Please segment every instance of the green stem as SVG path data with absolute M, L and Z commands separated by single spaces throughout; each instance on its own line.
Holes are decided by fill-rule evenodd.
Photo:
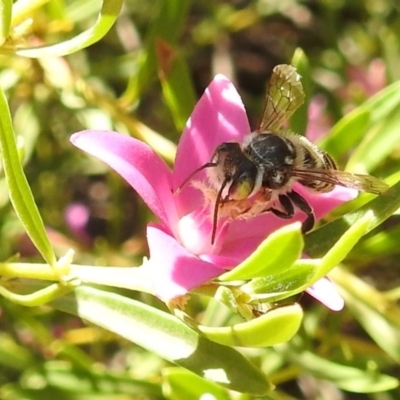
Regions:
M 148 270 L 144 265 L 140 267 L 108 267 L 86 266 L 71 264 L 69 267 L 69 276 L 78 279 L 84 283 L 95 284 L 114 287 L 124 288 L 154 294 L 154 290 L 150 279 Z M 0 263 L 0 276 L 12 278 L 20 278 L 53 281 L 59 281 L 60 277 L 60 273 L 46 264 L 14 263 Z
M 34 12 L 45 4 L 51 0 L 19 0 L 14 3 L 12 10 L 12 17 L 11 24 L 13 27 L 19 24 L 25 20 L 31 17 Z
M 42 305 L 48 303 L 65 294 L 73 290 L 80 282 L 77 280 L 73 280 L 67 285 L 59 283 L 56 283 L 39 290 L 38 290 L 31 294 L 17 294 L 10 291 L 4 287 L 0 285 L 0 295 L 17 304 L 25 306 L 32 307 Z

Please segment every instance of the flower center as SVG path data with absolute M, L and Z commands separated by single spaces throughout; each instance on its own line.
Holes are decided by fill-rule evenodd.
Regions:
M 201 206 L 192 212 L 182 217 L 179 221 L 178 225 L 179 239 L 182 245 L 190 252 L 197 255 L 206 254 L 210 254 L 214 251 L 211 242 L 212 222 L 212 218 L 210 214 L 210 209 L 208 205 Z

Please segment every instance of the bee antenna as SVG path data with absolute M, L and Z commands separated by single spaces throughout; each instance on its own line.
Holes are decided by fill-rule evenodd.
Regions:
M 194 170 L 180 185 L 174 192 L 174 195 L 178 195 L 186 184 L 193 178 L 193 176 L 204 169 L 214 167 L 218 166 L 216 165 L 218 164 L 211 162 L 209 162 Z
M 214 208 L 213 219 L 213 225 L 211 239 L 211 245 L 213 245 L 215 241 L 216 231 L 217 230 L 218 216 L 219 205 L 221 204 L 222 198 L 222 193 L 227 184 L 230 179 L 229 177 L 226 177 L 222 183 L 222 184 L 217 194 L 216 200 Z

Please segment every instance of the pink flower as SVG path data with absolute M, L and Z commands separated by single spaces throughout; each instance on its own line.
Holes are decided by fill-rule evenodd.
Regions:
M 345 114 L 356 107 L 356 105 L 360 104 L 384 88 L 387 83 L 385 62 L 381 59 L 378 58 L 373 60 L 367 65 L 349 65 L 347 68 L 347 76 L 345 80 L 345 84 L 339 88 L 338 93 L 345 103 Z
M 184 187 L 179 195 L 174 195 L 174 191 L 192 171 L 209 161 L 215 148 L 223 142 L 240 141 L 249 133 L 250 129 L 245 110 L 240 97 L 231 82 L 222 75 L 217 75 L 200 99 L 187 123 L 179 144 L 173 172 L 148 145 L 135 139 L 115 132 L 90 130 L 77 133 L 72 136 L 71 140 L 74 145 L 104 161 L 124 178 L 138 193 L 158 218 L 159 222 L 149 224 L 147 230 L 147 238 L 150 251 L 150 258 L 147 265 L 150 270 L 155 292 L 164 301 L 184 294 L 213 278 L 217 277 L 227 269 L 231 269 L 247 258 L 269 234 L 285 224 L 304 219 L 304 214 L 298 211 L 292 220 L 283 220 L 268 212 L 246 220 L 237 220 L 227 223 L 218 223 L 215 243 L 211 245 L 212 212 L 201 191 L 189 184 Z M 355 191 L 338 187 L 328 194 L 311 194 L 299 185 L 295 189 L 307 199 L 314 209 L 317 220 L 342 203 L 355 197 Z M 322 295 L 315 287 L 313 295 L 333 309 L 340 309 L 343 305 L 339 297 L 330 297 L 325 286 Z M 205 171 L 194 176 L 196 180 L 206 182 Z
M 307 138 L 313 142 L 323 138 L 329 131 L 332 125 L 331 117 L 326 113 L 327 103 L 327 99 L 322 95 L 316 95 L 311 98 L 308 110 L 308 117 L 307 132 L 306 134 Z

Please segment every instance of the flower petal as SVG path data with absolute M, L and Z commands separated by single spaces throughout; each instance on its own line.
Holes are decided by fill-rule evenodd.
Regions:
M 294 189 L 305 198 L 313 208 L 317 220 L 318 220 L 326 216 L 330 212 L 340 205 L 357 197 L 358 191 L 354 189 L 351 189 L 340 186 L 336 186 L 332 191 L 325 193 L 320 193 L 312 192 L 308 190 L 299 184 L 295 184 Z
M 144 143 L 128 136 L 110 131 L 89 130 L 76 133 L 71 137 L 71 141 L 75 146 L 100 159 L 106 163 L 124 178 L 138 193 L 143 199 L 152 211 L 162 222 L 167 227 L 174 231 L 176 230 L 178 218 L 172 192 L 171 177 L 171 172 L 168 167 L 158 155 L 148 146 Z
M 233 141 L 242 141 L 243 137 L 251 132 L 243 103 L 232 82 L 222 75 L 217 75 L 208 87 L 198 102 L 191 116 L 188 121 L 179 143 L 173 174 L 173 183 L 175 189 L 197 168 L 209 162 L 216 147 L 224 142 Z M 178 197 L 180 216 L 191 211 L 203 201 L 202 196 L 188 184 Z M 204 178 L 206 172 L 202 171 L 196 176 L 199 180 Z
M 202 260 L 190 253 L 183 247 L 171 236 L 167 233 L 158 225 L 149 224 L 147 230 L 147 236 L 150 253 L 150 259 L 147 264 L 151 271 L 151 276 L 154 284 L 155 292 L 161 299 L 165 301 L 185 294 L 190 290 L 201 285 L 211 279 L 218 276 L 224 271 L 214 265 Z
M 334 311 L 339 311 L 343 309 L 344 305 L 344 301 L 338 292 L 334 285 L 328 278 L 324 277 L 316 282 L 309 288 L 305 291 L 310 295 L 330 309 Z

